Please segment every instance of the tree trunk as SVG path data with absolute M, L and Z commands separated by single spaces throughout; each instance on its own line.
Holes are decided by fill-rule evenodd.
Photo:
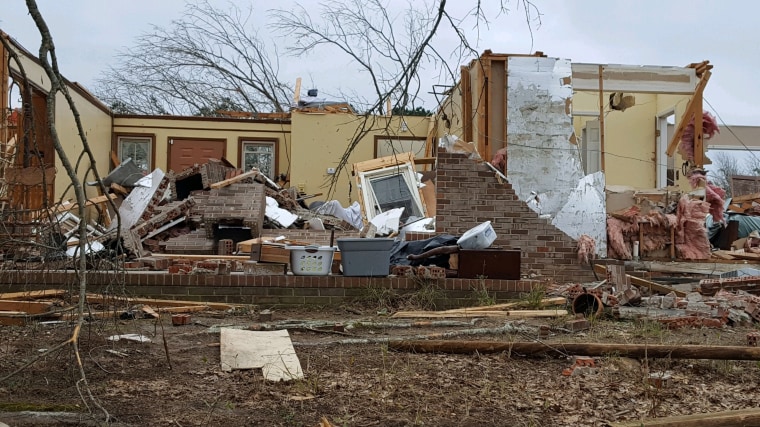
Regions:
M 526 356 L 553 355 L 557 356 L 578 355 L 595 357 L 613 355 L 623 357 L 646 358 L 699 359 L 730 360 L 760 360 L 760 347 L 728 346 L 674 345 L 628 344 L 570 343 L 512 342 L 468 341 L 430 340 L 428 341 L 405 341 L 389 343 L 389 349 L 426 353 L 434 352 L 463 354 L 472 353 L 488 353 L 509 352 Z

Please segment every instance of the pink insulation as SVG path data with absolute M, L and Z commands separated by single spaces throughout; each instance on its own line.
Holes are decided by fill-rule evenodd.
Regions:
M 591 237 L 585 234 L 584 234 L 579 237 L 577 244 L 578 255 L 578 259 L 579 263 L 584 264 L 590 264 L 590 260 L 594 258 L 595 252 L 595 240 Z
M 624 221 L 610 216 L 607 220 L 608 248 L 608 257 L 616 259 L 632 259 L 631 249 L 633 240 L 637 239 L 638 233 L 638 224 L 636 216 L 632 218 L 633 222 Z
M 703 183 L 705 186 L 705 200 L 710 206 L 709 212 L 712 216 L 715 222 L 723 222 L 724 218 L 724 211 L 726 191 L 722 188 L 715 185 L 708 181 L 706 177 L 703 173 L 692 173 L 688 179 L 692 188 L 700 187 Z
M 699 259 L 710 259 L 710 246 L 705 225 L 705 219 L 710 209 L 709 203 L 699 200 L 693 200 L 684 195 L 679 201 L 677 211 L 678 222 L 676 230 L 676 247 L 679 258 L 692 260 Z
M 507 166 L 507 153 L 506 148 L 500 148 L 496 153 L 492 159 L 490 163 L 500 171 L 505 171 Z
M 689 124 L 685 128 L 680 141 L 679 148 L 684 158 L 690 161 L 694 161 L 694 119 L 693 117 Z M 715 117 L 705 111 L 702 116 L 703 136 L 708 139 L 713 137 L 717 133 L 719 133 L 719 128 Z

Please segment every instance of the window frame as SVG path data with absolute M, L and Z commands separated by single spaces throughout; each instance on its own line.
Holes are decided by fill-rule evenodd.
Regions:
M 238 141 L 238 166 L 246 172 L 249 170 L 245 170 L 245 163 L 244 158 L 246 145 L 260 145 L 258 146 L 268 145 L 273 147 L 273 176 L 269 178 L 275 180 L 279 174 L 279 138 L 240 137 Z
M 121 162 L 125 159 L 122 156 L 122 139 L 129 139 L 136 140 L 143 139 L 150 144 L 149 155 L 148 169 L 145 173 L 150 173 L 155 169 L 156 147 L 156 138 L 155 134 L 141 133 L 116 133 L 114 136 L 112 146 L 112 151 L 115 155 L 115 158 Z M 117 167 L 114 163 L 113 168 Z

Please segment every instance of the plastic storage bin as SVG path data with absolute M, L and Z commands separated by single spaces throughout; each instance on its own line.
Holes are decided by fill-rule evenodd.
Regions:
M 465 232 L 457 241 L 457 245 L 464 249 L 486 249 L 494 242 L 497 236 L 491 225 L 491 221 L 487 221 Z
M 390 268 L 390 252 L 394 242 L 393 238 L 338 238 L 337 243 L 341 253 L 341 265 L 344 276 L 388 276 Z
M 294 275 L 318 275 L 322 276 L 330 274 L 335 247 L 310 245 L 311 246 L 287 246 L 286 248 L 290 250 L 290 266 L 291 270 Z

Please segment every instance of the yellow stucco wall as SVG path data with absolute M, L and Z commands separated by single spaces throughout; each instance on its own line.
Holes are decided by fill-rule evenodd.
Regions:
M 632 94 L 635 98 L 635 105 L 623 111 L 611 110 L 608 105 L 605 109 L 604 125 L 605 177 L 607 185 L 625 185 L 637 188 L 655 188 L 657 184 L 656 163 L 667 159 L 658 159 L 656 153 L 657 144 L 656 137 L 656 117 L 666 111 L 675 108 L 677 120 L 681 116 L 689 97 L 681 95 L 639 94 Z M 573 96 L 573 112 L 593 112 L 599 110 L 599 92 L 576 92 Z M 598 119 L 597 117 L 576 115 L 573 121 L 575 134 L 580 138 L 586 121 Z M 675 160 L 677 168 L 683 162 L 678 155 Z M 604 93 L 604 100 L 607 105 L 610 93 Z M 679 178 L 679 186 L 687 183 Z
M 74 91 L 70 91 L 80 117 L 83 132 L 94 158 L 95 168 L 102 178 L 107 175 L 109 162 L 111 133 L 111 116 L 100 108 Z M 69 160 L 75 164 L 77 160 L 76 156 L 83 151 L 83 142 L 75 122 L 73 113 L 62 94 L 58 94 L 56 98 L 56 128 L 62 148 L 69 154 Z M 65 199 L 75 199 L 74 191 L 66 191 L 70 181 L 66 173 L 60 158 L 57 155 L 56 162 L 57 175 L 55 185 L 55 192 L 57 196 L 63 195 Z M 98 194 L 96 187 L 86 186 L 86 192 L 89 198 Z M 83 173 L 79 173 L 80 178 L 86 181 L 95 181 L 95 176 L 91 174 L 85 177 Z M 82 160 L 80 170 L 90 167 L 90 160 Z
M 397 117 L 389 118 L 377 116 L 370 120 L 369 132 L 363 137 L 351 155 L 346 169 L 335 171 L 338 176 L 337 184 L 330 193 L 330 176 L 326 169 L 336 167 L 347 148 L 364 121 L 364 117 L 350 114 L 328 114 L 293 112 L 292 117 L 292 130 L 293 148 L 291 160 L 291 186 L 299 187 L 307 194 L 325 193 L 324 195 L 310 200 L 327 200 L 336 199 L 346 206 L 359 198 L 354 185 L 349 192 L 349 182 L 354 182 L 351 172 L 352 163 L 368 160 L 375 157 L 375 136 L 389 136 L 426 138 L 430 121 L 427 117 L 405 117 L 408 131 L 402 131 L 401 118 Z
M 289 173 L 290 163 L 288 159 L 291 155 L 291 125 L 286 121 L 260 121 L 236 119 L 201 118 L 195 117 L 127 116 L 115 116 L 113 134 L 115 138 L 121 134 L 139 134 L 154 135 L 155 151 L 154 167 L 168 173 L 168 157 L 170 140 L 187 138 L 194 139 L 226 139 L 226 159 L 239 168 L 239 138 L 256 138 L 276 140 L 278 147 L 278 172 L 283 173 Z

